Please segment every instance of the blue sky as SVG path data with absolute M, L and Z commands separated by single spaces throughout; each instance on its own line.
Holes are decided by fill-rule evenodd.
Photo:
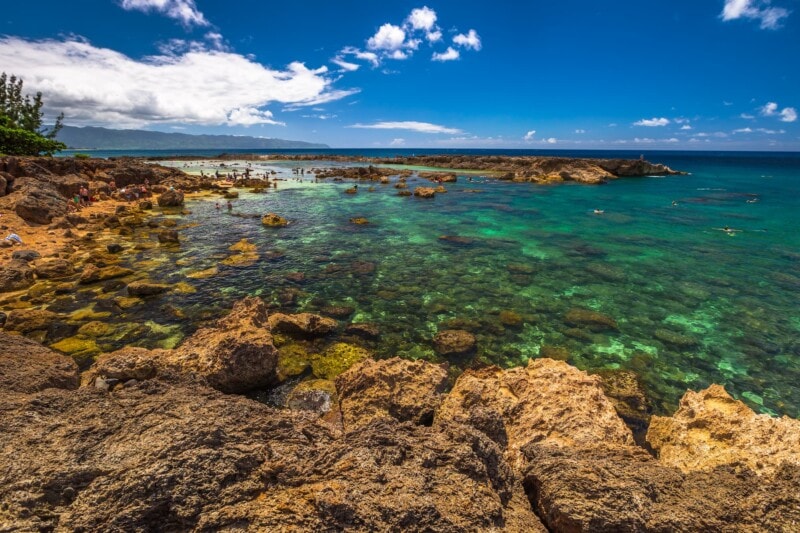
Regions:
M 0 69 L 23 77 L 26 89 L 44 91 L 48 114 L 64 110 L 67 124 L 271 137 L 323 142 L 335 147 L 412 147 L 690 149 L 800 150 L 800 67 L 800 0 L 691 0 L 545 1 L 293 2 L 277 3 L 260 0 L 38 0 L 36 13 L 21 2 L 7 2 L 0 17 Z

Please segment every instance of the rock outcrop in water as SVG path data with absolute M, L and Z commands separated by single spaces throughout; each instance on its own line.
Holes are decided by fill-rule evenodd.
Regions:
M 797 455 L 798 422 L 758 417 L 718 387 L 686 395 L 676 416 L 655 420 L 647 439 L 661 452 L 658 460 L 638 446 L 604 394 L 601 380 L 554 359 L 532 360 L 526 368 L 467 370 L 447 394 L 448 373 L 446 367 L 401 359 L 359 362 L 335 380 L 334 403 L 327 412 L 273 408 L 245 397 L 221 393 L 272 382 L 275 353 L 264 303 L 254 297 L 239 303 L 228 317 L 196 333 L 175 350 L 125 349 L 99 358 L 79 387 L 75 362 L 30 340 L 0 332 L 0 528 L 7 530 L 190 530 L 617 531 L 688 531 L 795 530 L 800 520 L 800 468 Z

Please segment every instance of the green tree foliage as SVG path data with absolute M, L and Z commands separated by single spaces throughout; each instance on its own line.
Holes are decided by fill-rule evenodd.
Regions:
M 0 153 L 11 155 L 36 155 L 44 153 L 49 155 L 57 151 L 65 149 L 66 145 L 55 140 L 56 135 L 62 127 L 63 113 L 57 118 L 54 126 L 48 130 L 42 128 L 43 110 L 42 92 L 38 92 L 35 96 L 23 95 L 23 80 L 13 75 L 8 77 L 4 71 L 0 76 Z

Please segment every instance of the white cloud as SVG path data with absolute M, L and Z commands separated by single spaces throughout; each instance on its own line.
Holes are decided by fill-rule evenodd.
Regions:
M 776 114 L 778 107 L 777 103 L 773 102 L 769 102 L 760 108 L 760 113 L 764 116 L 771 116 Z
M 459 59 L 460 55 L 459 51 L 449 46 L 446 51 L 442 53 L 435 53 L 431 56 L 433 61 L 440 61 L 440 62 L 456 60 Z
M 557 143 L 557 139 L 552 137 L 544 140 L 544 142 L 548 143 L 549 144 L 553 144 Z
M 407 20 L 408 24 L 414 29 L 419 30 L 424 30 L 427 32 L 434 30 L 437 17 L 436 11 L 425 6 L 418 8 L 412 10 Z
M 432 43 L 437 42 L 442 39 L 442 32 L 437 30 L 437 31 L 430 32 L 426 33 L 426 39 Z
M 0 62 L 6 70 L 23 78 L 27 88 L 47 94 L 48 111 L 63 111 L 70 123 L 138 127 L 149 124 L 168 123 L 248 125 L 256 123 L 275 124 L 273 119 L 263 108 L 271 103 L 282 103 L 297 106 L 313 105 L 340 99 L 359 91 L 331 89 L 333 81 L 324 67 L 313 70 L 296 61 L 283 70 L 270 69 L 248 57 L 228 52 L 213 50 L 200 50 L 153 56 L 138 61 L 111 49 L 96 47 L 87 41 L 72 37 L 65 41 L 51 39 L 34 41 L 13 37 L 0 37 Z
M 273 120 L 273 113 L 267 110 L 260 110 L 253 107 L 235 108 L 228 113 L 227 121 L 229 125 L 236 125 L 247 126 L 261 124 L 285 125 L 285 123 Z
M 136 10 L 146 12 L 154 11 L 179 21 L 186 27 L 195 26 L 209 26 L 210 24 L 205 17 L 197 8 L 194 0 L 121 0 L 120 5 L 124 10 Z
M 396 138 L 389 142 L 390 146 L 401 146 L 405 145 L 405 139 L 401 138 Z
M 476 51 L 480 50 L 482 46 L 482 43 L 480 38 L 474 29 L 470 29 L 468 34 L 459 34 L 453 37 L 453 42 L 457 45 L 470 49 L 470 48 Z
M 335 118 L 339 115 L 333 114 L 310 114 L 308 115 L 302 115 L 303 118 L 314 118 L 322 120 L 327 120 Z
M 677 124 L 687 124 L 691 121 L 689 119 L 681 117 L 677 117 L 679 118 L 674 118 L 673 121 Z
M 755 116 L 750 114 L 745 113 L 741 113 L 743 114 L 740 114 L 740 118 L 746 119 L 750 120 L 755 119 Z
M 655 118 L 650 119 L 643 119 L 638 121 L 633 124 L 636 126 L 657 127 L 669 125 L 670 123 L 669 119 L 661 117 L 662 118 Z
M 408 58 L 409 56 L 410 55 L 402 50 L 394 50 L 388 57 L 398 60 L 404 60 Z
M 733 130 L 734 135 L 735 134 L 740 133 L 752 133 L 753 131 L 751 128 L 747 127 L 745 128 L 741 128 Z
M 781 110 L 780 115 L 781 116 L 780 120 L 784 122 L 793 122 L 797 120 L 797 113 L 795 109 L 790 107 L 788 107 Z
M 345 61 L 340 55 L 330 60 L 333 63 L 337 65 L 344 71 L 352 72 L 358 70 L 361 65 Z
M 582 129 L 576 129 L 575 132 L 577 134 L 582 134 L 586 133 L 586 130 Z
M 408 130 L 423 133 L 438 133 L 455 134 L 462 133 L 461 130 L 425 122 L 411 121 L 385 121 L 372 124 L 355 124 L 348 127 L 352 128 L 375 129 L 392 129 Z
M 679 129 L 684 130 L 691 130 L 692 128 L 692 126 L 685 124 Z
M 368 48 L 372 50 L 384 50 L 393 51 L 398 50 L 403 47 L 406 36 L 405 31 L 401 28 L 390 23 L 386 23 L 380 27 L 378 31 L 373 36 L 368 39 L 367 44 Z
M 524 141 L 529 142 L 533 141 L 536 133 L 536 130 L 531 130 L 526 133 L 524 137 L 523 136 Z
M 374 67 L 379 66 L 380 62 L 379 58 L 377 54 L 373 52 L 363 51 L 355 47 L 349 46 L 342 49 L 339 55 L 336 56 L 337 59 L 342 58 L 346 55 L 351 55 L 359 59 L 364 60 L 368 62 Z
M 769 6 L 769 0 L 726 0 L 722 13 L 720 15 L 723 21 L 728 21 L 743 18 L 759 20 L 761 29 L 779 29 L 782 19 L 788 17 L 789 11 L 783 8 Z

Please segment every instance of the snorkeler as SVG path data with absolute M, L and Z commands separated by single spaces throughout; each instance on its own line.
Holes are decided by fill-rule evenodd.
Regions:
M 593 213 L 598 215 L 600 214 L 604 214 L 605 211 L 600 209 L 595 209 L 594 208 Z

